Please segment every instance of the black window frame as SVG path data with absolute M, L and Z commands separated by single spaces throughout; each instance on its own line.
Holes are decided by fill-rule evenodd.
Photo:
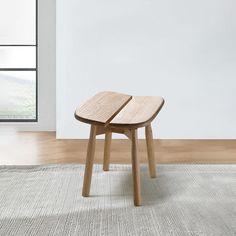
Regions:
M 34 68 L 0 68 L 0 71 L 35 71 L 36 75 L 36 99 L 36 112 L 35 116 L 36 115 L 35 119 L 0 119 L 1 124 L 3 122 L 9 123 L 16 122 L 14 123 L 22 122 L 26 123 L 27 122 L 38 122 L 38 0 L 35 0 L 36 7 L 35 11 L 36 11 L 35 17 L 36 16 L 35 22 L 36 26 L 35 28 L 36 30 L 35 34 L 36 38 L 36 44 L 18 44 L 20 45 L 14 44 L 8 44 L 0 45 L 0 47 L 10 47 L 8 46 L 15 47 L 35 47 L 36 51 L 36 67 Z

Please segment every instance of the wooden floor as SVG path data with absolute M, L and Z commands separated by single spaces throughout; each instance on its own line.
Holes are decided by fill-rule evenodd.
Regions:
M 55 132 L 0 132 L 0 165 L 30 165 L 56 163 L 85 163 L 87 140 L 55 140 Z M 232 163 L 236 164 L 236 140 L 155 140 L 155 154 L 157 163 Z M 111 163 L 131 163 L 130 142 L 129 140 L 113 140 L 112 144 Z M 102 163 L 103 155 L 103 140 L 97 140 L 95 163 Z M 139 140 L 139 152 L 140 162 L 147 163 L 146 145 L 144 140 Z

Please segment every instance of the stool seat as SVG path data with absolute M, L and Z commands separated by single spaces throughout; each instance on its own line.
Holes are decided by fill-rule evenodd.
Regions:
M 111 121 L 109 125 L 111 127 L 119 127 L 136 128 L 143 127 L 145 126 L 153 120 L 161 109 L 164 103 L 164 99 L 161 97 L 139 96 L 133 96 L 132 98 L 124 107 Z
M 131 149 L 134 196 L 134 206 L 141 206 L 141 193 L 140 178 L 139 161 L 137 149 L 138 142 L 137 133 L 137 129 L 141 127 L 145 127 L 149 170 L 150 177 L 152 178 L 156 177 L 156 169 L 154 151 L 153 139 L 151 123 L 164 105 L 164 100 L 162 97 L 140 96 L 133 96 L 109 91 L 105 91 L 97 94 L 90 99 L 77 109 L 74 114 L 75 118 L 80 121 L 91 125 L 89 141 L 88 144 L 83 187 L 82 194 L 85 198 L 89 196 L 94 158 L 95 151 L 96 135 L 105 134 L 104 158 L 103 165 L 103 171 L 109 171 L 111 141 L 112 137 L 112 133 L 120 133 L 126 135 L 131 141 L 132 146 Z
M 100 92 L 98 93 L 86 102 L 80 107 L 75 111 L 75 118 L 85 123 L 100 125 L 107 125 L 124 106 L 131 100 L 132 96 L 124 94 L 108 91 L 103 91 L 105 92 Z
M 90 99 L 75 111 L 75 118 L 85 123 L 92 124 L 114 127 L 120 127 L 135 128 L 144 127 L 146 124 L 151 122 L 156 116 L 161 109 L 164 103 L 164 99 L 162 97 L 140 96 L 132 96 L 124 94 L 113 92 L 107 91 L 105 92 L 101 92 L 97 94 Z

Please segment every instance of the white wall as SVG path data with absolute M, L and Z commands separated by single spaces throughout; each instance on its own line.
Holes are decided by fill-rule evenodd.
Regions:
M 201 139 L 236 138 L 236 0 L 168 0 L 164 1 L 156 0 L 99 0 L 80 1 L 76 0 L 57 0 L 57 138 L 88 138 L 88 125 L 81 124 L 75 120 L 73 114 L 75 107 L 95 93 L 102 90 L 112 90 L 137 95 L 161 95 L 166 99 L 166 103 L 154 125 L 154 135 L 163 138 L 190 138 Z
M 0 128 L 4 128 L 22 131 L 51 131 L 55 130 L 56 122 L 56 84 L 56 54 L 56 37 L 55 39 L 56 32 L 56 0 L 38 0 L 38 31 L 39 42 L 38 65 L 39 65 L 38 72 L 38 95 L 39 99 L 38 104 L 39 114 L 37 123 L 0 123 Z

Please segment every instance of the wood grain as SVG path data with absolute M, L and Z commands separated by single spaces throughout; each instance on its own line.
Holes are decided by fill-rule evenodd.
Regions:
M 81 106 L 80 108 L 76 109 L 75 114 L 75 118 L 83 122 L 91 124 L 101 125 L 108 124 L 110 120 L 114 118 L 114 117 L 129 101 L 132 97 L 132 96 L 109 91 L 107 92 L 101 92 L 97 94 L 90 99 Z
M 131 147 L 132 165 L 132 172 L 133 180 L 134 204 L 136 206 L 140 206 L 141 204 L 141 194 L 140 175 L 140 169 L 139 162 L 138 149 L 137 134 L 137 130 L 132 130 L 131 133 L 131 141 L 132 149 Z
M 95 149 L 96 139 L 96 126 L 92 125 L 91 125 L 89 141 L 87 147 L 87 153 L 85 169 L 83 183 L 82 196 L 87 197 L 89 196 L 91 183 L 93 166 L 94 160 Z
M 104 171 L 108 171 L 109 170 L 110 156 L 111 149 L 112 133 L 110 132 L 106 132 L 105 137 L 104 152 L 103 168 Z
M 13 130 L 0 130 L 0 165 L 27 165 L 50 164 L 54 164 L 85 163 L 88 140 L 59 140 L 54 137 L 56 137 L 55 132 L 17 132 Z M 206 164 L 236 164 L 236 140 L 171 140 L 162 139 L 158 140 L 154 140 L 154 148 L 156 164 L 173 164 L 180 163 L 193 164 L 197 163 Z M 127 139 L 120 140 L 113 140 L 111 146 L 111 154 L 110 163 L 127 163 L 131 164 L 130 152 L 131 148 L 131 142 Z M 96 142 L 96 155 L 93 162 L 102 164 L 104 155 L 104 140 L 98 140 Z M 147 159 L 146 140 L 139 140 L 139 155 L 140 163 L 147 163 Z
M 135 128 L 142 127 L 150 123 L 157 115 L 161 109 L 164 103 L 164 99 L 161 97 L 138 96 L 133 96 L 132 98 L 127 104 L 111 121 L 109 125 L 109 127 L 116 127 Z
M 152 131 L 151 124 L 145 127 L 146 142 L 147 146 L 148 161 L 149 169 L 149 174 L 151 178 L 155 178 L 156 176 L 156 168 L 155 155 L 154 151 L 153 136 Z

